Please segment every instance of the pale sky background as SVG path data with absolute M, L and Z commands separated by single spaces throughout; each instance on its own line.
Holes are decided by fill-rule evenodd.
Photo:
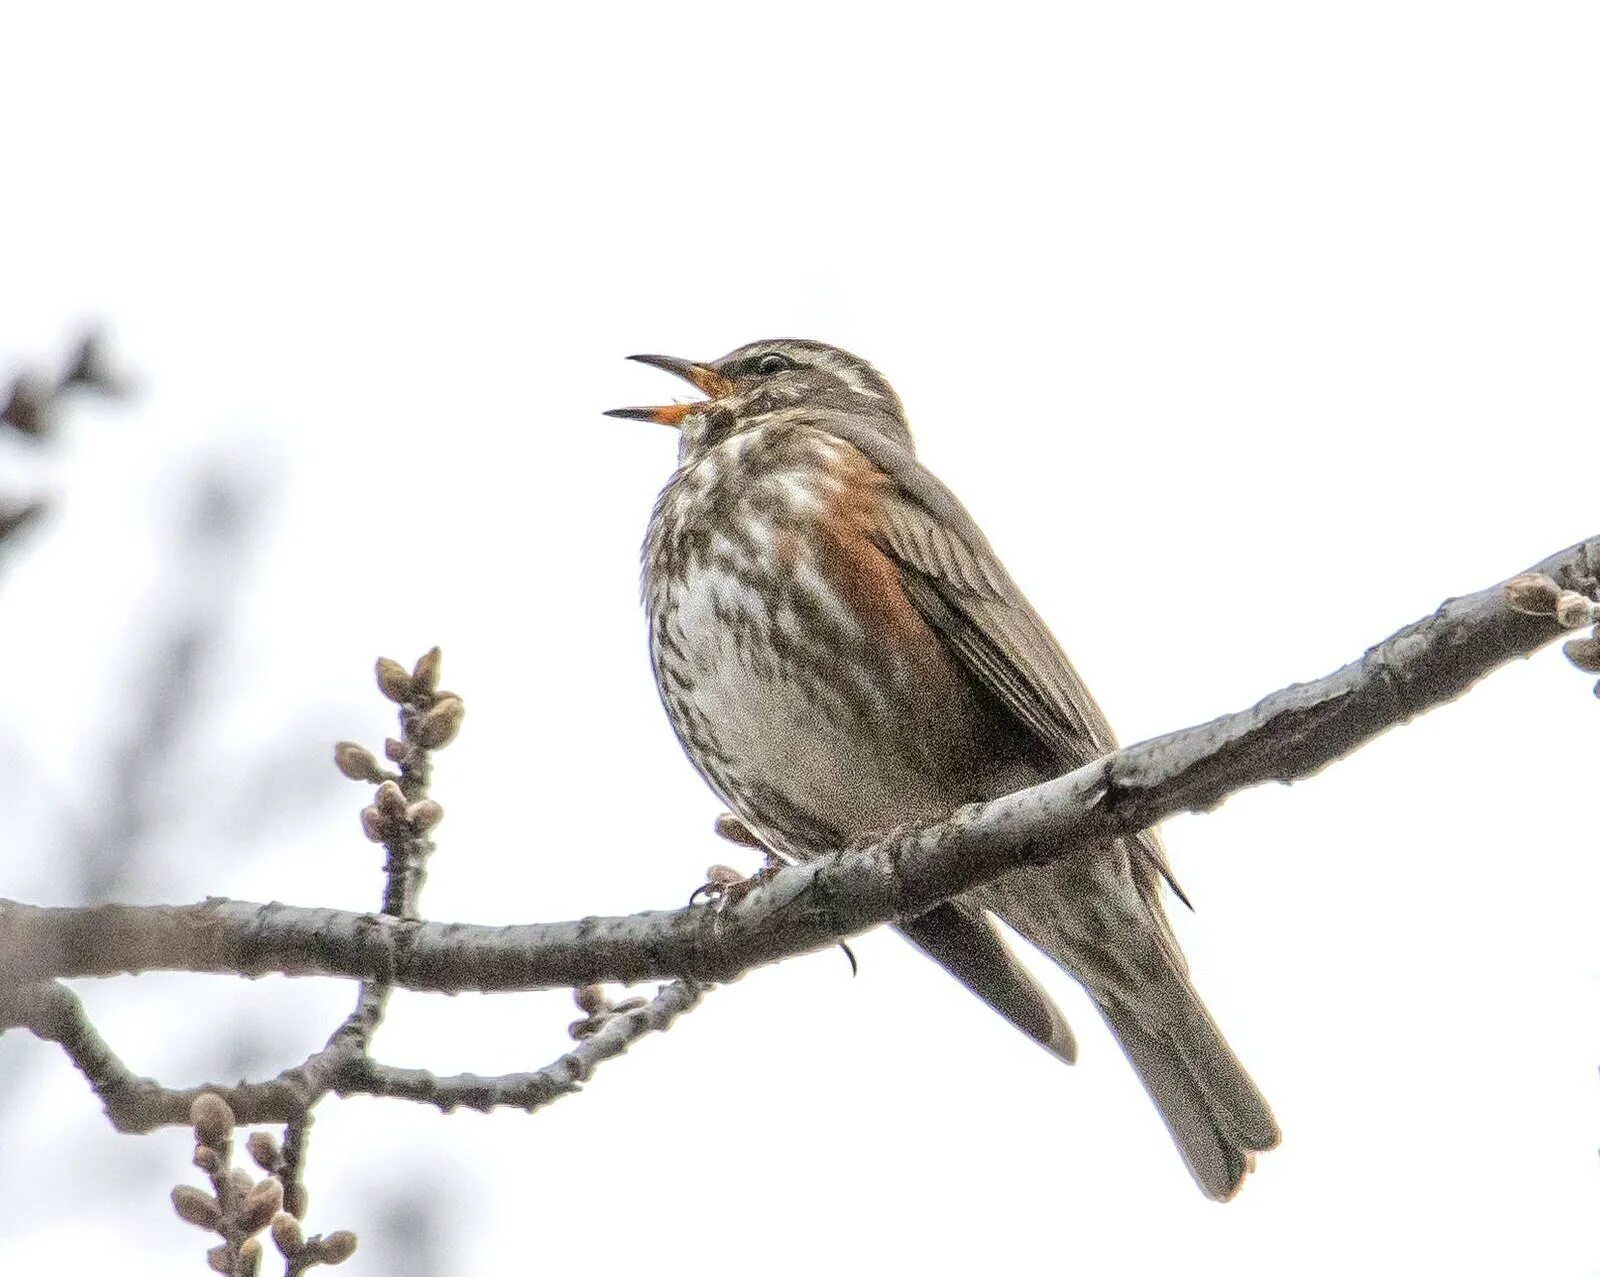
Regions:
M 203 707 L 167 768 L 125 899 L 182 902 L 213 894 L 363 909 L 377 902 L 380 859 L 356 827 L 364 790 L 335 776 L 328 746 L 392 730 L 368 673 L 379 652 L 409 660 L 435 641 L 470 713 L 434 789 L 448 811 L 423 904 L 434 919 L 515 923 L 676 905 L 730 849 L 708 833 L 718 805 L 682 758 L 653 693 L 637 596 L 637 546 L 677 445 L 669 431 L 598 415 L 677 388 L 622 356 L 642 350 L 709 358 L 758 336 L 815 336 L 870 357 L 902 392 L 925 459 L 963 497 L 1129 741 L 1200 721 L 1337 666 L 1451 595 L 1481 588 L 1600 528 L 1592 456 L 1600 414 L 1600 12 L 1586 4 L 225 6 L 26 4 L 0 15 L 0 367 L 53 362 L 83 322 L 104 321 L 138 399 L 75 409 L 55 450 L 0 447 L 0 492 L 55 492 L 51 520 L 0 566 L 1 895 L 72 903 L 64 821 L 116 827 L 99 801 L 161 636 L 196 618 L 222 633 L 199 671 Z M 1552 649 L 1298 787 L 1249 793 L 1165 831 L 1197 913 L 1176 919 L 1202 994 L 1279 1115 L 1285 1139 L 1227 1207 L 1201 1198 L 1128 1066 L 1076 988 L 1048 969 L 1083 1043 L 1075 1071 L 1048 1059 L 890 934 L 859 940 L 860 978 L 833 952 L 753 973 L 541 1115 L 444 1116 L 400 1103 L 328 1102 L 318 1112 L 309 1167 L 312 1229 L 359 1232 L 358 1273 L 967 1271 L 1600 1273 L 1600 870 L 1594 809 L 1600 703 Z M 166 1205 L 188 1167 L 189 1133 L 117 1137 L 60 1053 L 16 1032 L 0 1039 L 0 1271 L 203 1272 L 205 1239 Z M 349 1008 L 345 984 L 151 976 L 77 986 L 133 1068 L 182 1084 L 298 1062 Z M 384 1061 L 450 1071 L 536 1068 L 565 1049 L 566 994 L 451 999 L 400 994 L 376 1050 Z M 247 554 L 214 560 L 177 552 L 188 487 L 212 471 L 258 494 Z

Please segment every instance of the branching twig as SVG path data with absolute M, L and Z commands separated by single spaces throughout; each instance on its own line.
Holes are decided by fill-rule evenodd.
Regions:
M 605 1016 L 599 1028 L 568 1052 L 540 1070 L 486 1077 L 468 1073 L 441 1077 L 424 1070 L 402 1069 L 367 1060 L 349 1070 L 335 1086 L 340 1095 L 360 1094 L 405 1099 L 433 1105 L 446 1112 L 462 1106 L 486 1112 L 496 1107 L 515 1107 L 531 1112 L 562 1096 L 577 1092 L 599 1064 L 624 1053 L 635 1041 L 649 1033 L 667 1029 L 677 1017 L 697 1005 L 704 993 L 699 987 L 683 980 L 662 987 L 649 1003 L 629 1009 L 618 1009 Z
M 462 702 L 451 693 L 436 691 L 441 654 L 436 646 L 419 659 L 410 674 L 393 661 L 380 660 L 376 668 L 380 690 L 400 706 L 401 735 L 388 742 L 390 758 L 399 766 L 398 774 L 382 770 L 370 753 L 348 741 L 335 748 L 335 763 L 345 775 L 377 785 L 374 803 L 361 812 L 363 830 L 386 849 L 381 915 L 397 919 L 414 919 L 427 858 L 435 848 L 429 833 L 443 817 L 443 809 L 428 797 L 432 750 L 448 744 L 461 724 Z M 249 1106 L 259 1095 L 286 1094 L 296 1105 L 285 1119 L 284 1144 L 275 1171 L 283 1186 L 286 1209 L 297 1218 L 304 1217 L 306 1198 L 303 1173 L 315 1105 L 338 1085 L 341 1075 L 370 1067 L 370 1045 L 386 1011 L 393 983 L 382 977 L 362 982 L 354 1009 L 331 1035 L 323 1049 L 299 1066 L 268 1082 L 231 1088 L 237 1101 Z M 437 727 L 447 720 L 448 731 Z
M 581 1043 L 541 1070 L 486 1077 L 470 1074 L 445 1077 L 379 1063 L 369 1055 L 373 1035 L 381 1022 L 392 985 L 386 970 L 363 983 L 354 1009 L 323 1048 L 299 1064 L 263 1081 L 173 1089 L 133 1074 L 98 1035 L 74 993 L 56 980 L 0 986 L 0 1027 L 19 1026 L 62 1046 L 100 1097 L 113 1124 L 122 1131 L 143 1131 L 190 1122 L 193 1106 L 207 1095 L 221 1099 L 242 1124 L 285 1123 L 285 1139 L 272 1169 L 283 1185 L 285 1208 L 297 1218 L 304 1215 L 305 1191 L 300 1179 L 314 1106 L 329 1093 L 407 1098 L 449 1110 L 462 1105 L 486 1111 L 503 1105 L 531 1111 L 580 1088 L 599 1063 L 622 1054 L 640 1036 L 664 1029 L 703 997 L 703 987 L 680 980 L 662 988 L 653 1000 L 612 1005 L 597 988 L 580 991 L 589 1017 L 573 1027 Z M 433 649 L 410 674 L 393 662 L 379 662 L 379 682 L 385 693 L 401 703 L 401 737 L 385 744 L 392 772 L 361 746 L 343 741 L 335 750 L 336 765 L 349 777 L 377 785 L 374 803 L 362 811 L 362 826 L 387 852 L 382 917 L 414 921 L 424 863 L 434 848 L 429 835 L 444 813 L 427 795 L 431 751 L 450 742 L 461 722 L 461 701 L 451 693 L 435 691 L 439 650 Z

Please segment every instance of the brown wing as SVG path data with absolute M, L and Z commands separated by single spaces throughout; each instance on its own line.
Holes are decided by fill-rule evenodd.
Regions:
M 964 519 L 965 527 L 934 515 L 915 500 L 901 498 L 890 503 L 881 533 L 883 547 L 901 563 L 913 603 L 944 641 L 1015 717 L 1047 747 L 1064 770 L 1084 764 L 1117 746 L 1110 726 L 1046 628 L 1004 570 L 971 520 Z
M 950 491 L 898 444 L 870 430 L 839 431 L 894 483 L 878 534 L 881 547 L 902 565 L 908 594 L 923 617 L 965 665 L 1053 757 L 1059 771 L 1072 770 L 1118 747 L 1107 720 L 1050 632 L 1003 567 L 976 523 Z M 1173 877 L 1156 833 L 1147 831 L 1134 838 L 1136 879 L 1149 895 L 1159 873 L 1185 904 L 1189 902 Z
M 1047 628 L 1002 566 L 979 528 L 956 498 L 899 443 L 861 424 L 829 420 L 825 427 L 856 447 L 892 482 L 893 490 L 878 533 L 880 546 L 905 568 L 915 604 L 930 624 L 1019 721 L 1026 724 L 1064 769 L 1078 766 L 1117 747 L 1110 726 Z

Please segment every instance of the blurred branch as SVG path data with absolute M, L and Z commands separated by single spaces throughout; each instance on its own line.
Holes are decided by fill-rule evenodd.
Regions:
M 58 410 L 64 398 L 72 391 L 80 389 L 111 397 L 127 395 L 129 387 L 125 378 L 113 372 L 106 354 L 103 334 L 92 330 L 80 338 L 63 363 L 61 372 L 53 378 L 28 370 L 14 376 L 0 411 L 0 426 L 8 426 L 24 436 L 40 440 L 52 433 L 58 422 Z
M 0 512 L 0 542 L 31 524 L 43 513 L 46 507 L 44 501 L 28 500 L 21 503 L 8 506 Z
M 1600 537 L 1554 555 L 1519 578 L 1451 601 L 1325 678 L 1272 694 L 1253 708 L 1121 750 L 1050 782 L 960 810 L 944 821 L 895 833 L 875 843 L 776 871 L 749 891 L 713 907 L 501 928 L 216 899 L 193 905 L 53 910 L 0 901 L 0 968 L 19 981 L 155 970 L 357 978 L 441 992 L 524 990 L 677 977 L 700 985 L 729 980 L 757 966 L 823 947 L 876 925 L 918 913 L 1020 866 L 1056 859 L 1140 830 L 1181 811 L 1207 811 L 1241 788 L 1306 777 L 1395 725 L 1458 696 L 1488 672 L 1596 619 Z
M 68 852 L 52 862 L 78 874 L 72 894 L 88 903 L 111 899 L 140 874 L 144 840 L 163 812 L 159 781 L 200 701 L 199 673 L 222 627 L 223 603 L 241 577 L 239 565 L 249 513 L 249 496 L 240 484 L 216 475 L 202 477 L 180 541 L 162 559 L 185 594 L 164 632 L 158 628 L 147 667 L 126 680 L 135 701 L 123 719 L 128 735 L 101 774 L 109 776 L 88 815 L 80 818 L 61 802 L 57 816 Z M 101 334 L 91 331 L 76 343 L 54 377 L 26 371 L 14 377 L 0 412 L 0 425 L 39 441 L 54 433 L 64 399 L 76 389 L 118 398 L 128 392 L 126 379 L 112 372 Z M 34 500 L 14 511 L 0 512 L 0 540 L 43 513 L 44 503 Z
M 40 440 L 53 432 L 60 403 L 71 390 L 82 388 L 106 395 L 119 396 L 127 392 L 124 381 L 110 372 L 101 335 L 90 331 L 71 349 L 58 376 L 48 377 L 28 370 L 17 374 L 5 392 L 0 409 L 0 434 L 8 430 L 30 440 Z M 11 497 L 0 503 L 0 550 L 38 519 L 48 506 L 44 500 L 34 497 Z
M 221 645 L 229 611 L 241 584 L 254 495 L 227 475 L 216 473 L 198 477 L 179 542 L 168 553 L 169 575 L 180 595 L 164 609 L 168 614 L 148 646 L 147 666 L 130 680 L 135 704 L 121 720 L 123 735 L 105 769 L 107 783 L 88 820 L 74 821 L 63 812 L 63 824 L 68 826 L 69 860 L 80 876 L 74 895 L 88 902 L 111 899 L 142 874 L 149 836 L 170 813 L 160 783 L 203 706 L 203 675 L 207 661 Z

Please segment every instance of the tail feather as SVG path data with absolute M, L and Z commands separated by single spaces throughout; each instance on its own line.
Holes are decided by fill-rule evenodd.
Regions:
M 1052 1054 L 1069 1063 L 1076 1059 L 1076 1042 L 1062 1012 L 1022 967 L 984 912 L 949 901 L 924 915 L 896 924 L 903 935 L 963 983 L 973 993 Z
M 973 895 L 1079 981 L 1095 1000 L 1165 1122 L 1197 1183 L 1214 1200 L 1230 1199 L 1253 1164 L 1252 1153 L 1276 1147 L 1281 1135 L 1269 1107 L 1206 1011 L 1188 978 L 1185 962 L 1160 907 L 1157 876 L 1146 862 L 1107 857 L 1020 871 Z
M 1278 1145 L 1281 1135 L 1268 1103 L 1241 1064 L 1185 977 L 1181 982 L 1187 1001 L 1183 1014 L 1167 1032 L 1172 1049 L 1185 1064 L 1197 1088 L 1206 1099 L 1222 1129 L 1246 1150 L 1265 1151 Z
M 1211 1198 L 1223 1202 L 1234 1195 L 1253 1166 L 1253 1153 L 1276 1147 L 1281 1135 L 1268 1105 L 1191 991 L 1187 990 L 1186 1014 L 1157 1030 L 1125 1006 L 1114 1002 L 1100 1006 L 1105 1018 L 1162 1117 L 1198 1186 Z

